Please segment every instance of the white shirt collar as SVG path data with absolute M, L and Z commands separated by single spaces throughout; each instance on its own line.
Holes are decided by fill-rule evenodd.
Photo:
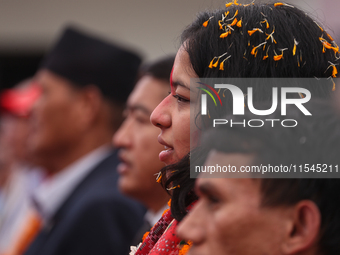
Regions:
M 97 164 L 110 154 L 111 150 L 109 146 L 102 146 L 98 148 L 82 157 L 55 175 L 50 179 L 48 179 L 41 184 L 36 190 L 33 195 L 33 201 L 37 204 L 37 208 L 43 219 L 44 223 L 48 222 L 54 215 L 63 203 L 74 190 L 77 186 Z
M 169 207 L 166 203 L 160 210 L 156 212 L 152 212 L 151 210 L 148 210 L 145 215 L 144 218 L 151 226 L 154 226 L 162 216 L 163 212 L 167 209 L 169 209 Z

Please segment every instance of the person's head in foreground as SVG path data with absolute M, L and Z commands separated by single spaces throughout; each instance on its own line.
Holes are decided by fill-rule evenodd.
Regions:
M 32 131 L 29 141 L 30 149 L 42 166 L 52 173 L 56 173 L 87 153 L 105 144 L 110 147 L 113 134 L 118 128 L 122 121 L 122 112 L 125 102 L 135 83 L 136 76 L 141 59 L 133 53 L 117 46 L 92 36 L 72 27 L 67 27 L 60 38 L 46 57 L 34 78 L 34 82 L 42 89 L 42 94 L 35 106 L 32 113 Z
M 213 12 L 204 12 L 198 15 L 197 19 L 182 33 L 181 46 L 176 56 L 172 76 L 171 92 L 154 111 L 151 117 L 151 122 L 162 130 L 158 141 L 167 148 L 159 154 L 159 158 L 168 166 L 163 169 L 162 182 L 165 187 L 172 190 L 172 198 L 171 207 L 172 213 L 177 220 L 181 220 L 186 213 L 186 207 L 195 200 L 196 196 L 193 191 L 194 181 L 189 178 L 190 126 L 190 78 L 220 78 L 291 77 L 336 77 L 339 52 L 339 48 L 328 33 L 302 11 L 292 6 L 280 3 L 272 4 L 252 4 L 245 5 L 239 4 L 235 1 L 226 5 L 226 7 Z M 319 97 L 328 98 L 334 89 L 333 83 L 330 78 L 328 86 L 307 87 L 314 98 Z M 257 90 L 259 96 L 253 100 L 258 102 L 272 100 L 271 87 L 259 86 Z M 221 107 L 226 113 L 230 112 L 230 107 L 232 103 L 231 93 L 219 93 L 225 107 Z M 212 118 L 215 116 L 214 107 L 209 107 L 209 113 Z M 199 124 L 198 129 L 204 130 L 204 124 Z M 240 88 L 246 94 L 246 85 Z M 202 122 L 198 117 L 195 124 Z
M 157 138 L 160 130 L 150 123 L 150 116 L 155 107 L 168 95 L 170 81 L 169 80 L 174 60 L 174 56 L 163 58 L 158 60 L 141 68 L 142 75 L 128 99 L 124 113 L 125 119 L 123 123 L 115 134 L 113 140 L 114 145 L 119 148 L 119 156 L 122 161 L 117 168 L 120 175 L 119 180 L 119 187 L 122 192 L 140 201 L 153 212 L 156 212 L 162 208 L 169 199 L 169 196 L 155 180 L 156 175 L 165 164 L 158 160 L 158 155 L 164 147 L 158 143 Z
M 340 207 L 338 202 L 340 198 L 340 184 L 339 173 L 335 173 L 340 161 L 338 155 L 340 148 L 340 121 L 329 104 L 318 102 L 307 106 L 313 115 L 305 117 L 297 107 L 289 107 L 287 118 L 298 120 L 298 126 L 286 128 L 281 126 L 274 128 L 268 122 L 262 127 L 254 128 L 238 126 L 231 127 L 223 125 L 206 133 L 202 144 L 210 152 L 205 162 L 206 166 L 227 165 L 235 166 L 239 170 L 244 166 L 290 166 L 303 167 L 303 173 L 296 179 L 282 178 L 260 178 L 264 176 L 260 174 L 246 173 L 240 178 L 222 178 L 230 176 L 226 173 L 211 178 L 212 174 L 200 175 L 196 182 L 195 189 L 199 199 L 194 207 L 177 228 L 177 232 L 183 239 L 192 241 L 193 245 L 190 250 L 190 254 L 255 254 L 338 254 L 340 249 Z M 332 166 L 334 179 L 327 179 L 321 178 L 328 175 Z M 306 168 L 318 178 L 306 178 Z M 236 120 L 255 118 L 249 114 L 244 117 L 232 117 Z M 274 114 L 269 118 L 280 118 L 281 114 Z

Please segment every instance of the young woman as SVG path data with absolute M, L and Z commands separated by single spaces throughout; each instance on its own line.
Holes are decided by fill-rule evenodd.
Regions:
M 177 223 L 182 220 L 197 198 L 193 190 L 195 179 L 190 179 L 190 78 L 241 78 L 278 77 L 282 78 L 293 77 L 316 77 L 333 78 L 337 77 L 337 71 L 339 48 L 327 32 L 303 12 L 293 6 L 282 3 L 268 4 L 254 4 L 242 5 L 236 1 L 226 4 L 225 8 L 212 12 L 201 13 L 195 21 L 182 33 L 181 46 L 176 57 L 171 78 L 171 94 L 164 99 L 154 111 L 151 117 L 152 123 L 161 129 L 158 140 L 166 149 L 159 154 L 159 159 L 167 165 L 161 172 L 161 181 L 164 186 L 172 195 L 171 206 L 171 211 L 166 212 L 160 220 L 152 229 L 135 254 L 173 254 L 186 252 L 178 246 L 182 242 L 175 234 Z M 329 78 L 329 84 L 322 86 L 312 86 L 308 88 L 314 97 L 329 97 L 335 87 L 334 82 Z M 254 100 L 259 101 L 271 100 L 271 88 L 261 85 L 256 89 L 260 92 Z M 231 106 L 231 94 L 225 93 L 221 98 L 224 104 Z M 196 130 L 191 132 L 197 132 L 204 129 L 204 119 L 200 120 Z M 224 107 L 217 111 L 228 111 L 228 107 Z M 209 115 L 221 114 L 212 110 Z M 245 92 L 246 85 L 240 88 Z M 218 109 L 211 106 L 209 109 Z

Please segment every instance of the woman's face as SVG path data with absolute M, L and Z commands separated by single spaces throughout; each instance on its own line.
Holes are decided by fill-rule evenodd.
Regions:
M 192 68 L 188 53 L 184 50 L 183 45 L 179 50 L 176 56 L 172 73 L 171 93 L 156 107 L 151 116 L 151 122 L 162 130 L 158 138 L 158 142 L 164 146 L 164 150 L 160 152 L 159 159 L 167 165 L 175 163 L 182 159 L 190 150 L 190 78 L 197 78 L 196 74 Z

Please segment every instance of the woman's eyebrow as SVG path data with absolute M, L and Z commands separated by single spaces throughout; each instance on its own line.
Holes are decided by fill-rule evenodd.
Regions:
M 179 86 L 190 91 L 190 86 L 185 85 L 185 84 L 180 81 L 172 81 L 172 83 L 174 87 Z

